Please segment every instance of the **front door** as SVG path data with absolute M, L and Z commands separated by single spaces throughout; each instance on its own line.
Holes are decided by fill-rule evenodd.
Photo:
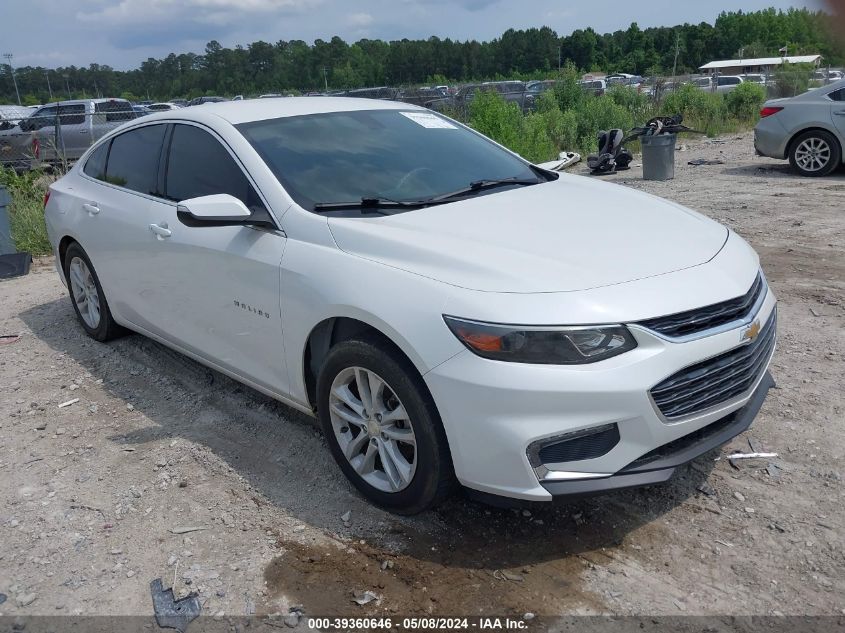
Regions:
M 154 333 L 177 344 L 223 368 L 234 372 L 269 390 L 284 395 L 290 393 L 283 352 L 280 300 L 280 266 L 287 239 L 281 231 L 245 226 L 188 227 L 178 220 L 176 210 L 177 201 L 225 192 L 236 197 L 253 211 L 265 205 L 239 163 L 209 130 L 195 125 L 177 124 L 173 126 L 164 176 L 165 200 L 153 202 L 149 211 L 150 229 L 147 236 L 150 254 L 140 292 L 144 299 L 145 319 Z

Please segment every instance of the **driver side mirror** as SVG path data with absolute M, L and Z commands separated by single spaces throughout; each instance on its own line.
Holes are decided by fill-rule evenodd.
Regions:
M 183 200 L 177 206 L 177 218 L 185 225 L 191 227 L 230 226 L 256 226 L 276 228 L 265 209 L 250 211 L 242 201 L 229 194 L 214 194 Z

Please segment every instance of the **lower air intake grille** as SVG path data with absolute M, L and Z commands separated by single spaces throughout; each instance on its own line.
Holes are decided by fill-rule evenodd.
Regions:
M 776 326 L 776 313 L 774 312 L 753 342 L 733 349 L 720 355 L 681 370 L 652 388 L 650 392 L 655 403 L 666 419 L 674 419 L 695 414 L 728 401 L 750 390 L 765 369 L 775 344 Z
M 621 440 L 617 424 L 611 424 L 593 429 L 589 429 L 586 433 L 575 433 L 571 439 L 565 439 L 543 446 L 539 451 L 539 459 L 542 464 L 551 464 L 597 458 L 608 453 Z

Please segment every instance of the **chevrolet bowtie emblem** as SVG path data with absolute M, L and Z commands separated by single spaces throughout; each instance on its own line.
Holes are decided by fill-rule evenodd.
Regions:
M 759 320 L 756 320 L 742 332 L 741 337 L 741 342 L 748 341 L 754 341 L 757 337 L 761 330 L 761 326 Z

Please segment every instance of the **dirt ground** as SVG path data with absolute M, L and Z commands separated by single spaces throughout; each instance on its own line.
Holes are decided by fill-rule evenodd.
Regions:
M 733 228 L 756 248 L 780 303 L 778 348 L 771 368 L 777 383 L 752 429 L 721 450 L 757 448 L 780 453 L 778 459 L 747 461 L 734 468 L 716 452 L 697 460 L 666 485 L 526 511 L 493 509 L 458 496 L 433 513 L 402 519 L 367 505 L 344 480 L 310 419 L 138 335 L 104 345 L 86 339 L 49 259 L 38 261 L 29 276 L 0 282 L 0 335 L 21 335 L 0 345 L 0 602 L 0 615 L 152 614 L 149 581 L 160 577 L 180 595 L 198 590 L 204 613 L 225 616 L 283 613 L 298 604 L 307 615 L 435 614 L 439 615 L 668 614 L 845 614 L 845 520 L 843 487 L 845 347 L 845 172 L 821 180 L 795 177 L 785 163 L 754 157 L 750 134 L 711 141 L 683 139 L 674 181 L 642 182 L 640 168 L 606 178 L 686 204 Z M 725 164 L 693 167 L 685 163 L 695 158 L 722 159 Z M 379 598 L 361 607 L 351 598 L 367 590 Z

